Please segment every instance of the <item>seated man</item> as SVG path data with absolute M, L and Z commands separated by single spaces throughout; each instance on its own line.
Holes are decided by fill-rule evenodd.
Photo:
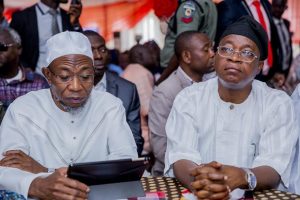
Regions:
M 106 47 L 104 38 L 97 33 L 89 30 L 82 33 L 87 36 L 91 44 L 94 58 L 95 78 L 94 82 L 95 90 L 108 92 L 117 97 L 121 99 L 126 112 L 126 120 L 133 134 L 137 147 L 138 154 L 141 155 L 143 148 L 143 139 L 141 135 L 140 110 L 140 103 L 138 93 L 135 84 L 132 83 L 118 76 L 111 72 L 107 71 L 108 67 L 107 66 L 109 58 L 108 51 Z
M 300 151 L 300 131 L 298 130 L 299 137 L 298 140 L 296 147 L 296 151 L 292 168 L 292 171 L 290 179 L 291 183 L 289 187 L 289 191 L 300 195 Z M 300 84 L 298 84 L 294 91 L 292 95 L 293 102 L 294 104 L 294 108 L 296 115 L 298 126 L 300 123 Z
M 17 32 L 10 28 L 0 28 L 0 55 L 1 53 L 0 60 L 0 101 L 2 101 L 4 110 L 18 97 L 23 95 L 31 91 L 37 90 L 49 87 L 47 81 L 40 75 L 29 70 L 24 68 L 20 63 L 20 55 L 22 51 L 21 41 L 20 37 Z
M 166 125 L 167 141 L 167 147 L 165 161 L 165 173 L 178 178 L 184 185 L 189 187 L 199 199 L 228 199 L 230 190 L 240 189 L 257 190 L 272 188 L 284 189 L 289 185 L 289 179 L 291 168 L 291 162 L 297 138 L 297 127 L 291 99 L 284 92 L 270 88 L 264 83 L 253 79 L 263 67 L 263 62 L 267 57 L 267 34 L 259 23 L 248 16 L 244 16 L 227 28 L 222 36 L 215 59 L 215 69 L 218 77 L 207 81 L 195 84 L 185 89 L 176 97 Z M 232 195 L 240 196 L 243 191 L 237 190 Z
M 213 61 L 214 53 L 212 49 L 212 41 L 204 34 L 194 31 L 188 31 L 180 34 L 175 42 L 175 54 L 179 62 L 178 70 L 173 73 L 164 81 L 154 89 L 150 102 L 149 113 L 149 125 L 151 137 L 150 141 L 155 158 L 155 162 L 152 171 L 152 175 L 157 176 L 163 176 L 164 162 L 167 140 L 165 129 L 166 122 L 173 104 L 174 99 L 179 92 L 186 87 L 191 85 L 195 82 L 201 82 L 204 74 L 213 71 Z
M 51 88 L 29 93 L 19 98 L 11 104 L 3 120 L 0 130 L 0 188 L 21 194 L 25 197 L 43 199 L 87 199 L 88 187 L 84 184 L 66 177 L 67 166 L 74 163 L 137 157 L 135 142 L 125 117 L 125 111 L 121 101 L 117 98 L 105 92 L 93 91 L 94 74 L 93 59 L 90 42 L 83 34 L 76 32 L 62 32 L 50 38 L 47 42 L 47 68 L 42 68 Z M 40 173 L 54 171 L 52 174 Z

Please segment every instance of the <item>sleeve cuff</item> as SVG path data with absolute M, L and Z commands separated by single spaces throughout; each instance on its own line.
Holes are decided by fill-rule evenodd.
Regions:
M 282 162 L 274 160 L 269 159 L 263 160 L 265 159 L 258 159 L 256 160 L 255 160 L 252 166 L 253 168 L 263 166 L 268 166 L 273 168 L 279 175 L 281 179 L 279 187 L 284 188 L 288 188 L 288 187 L 290 183 L 290 177 L 291 165 L 285 166 L 282 165 Z
M 22 180 L 22 185 L 24 185 L 22 192 L 21 190 L 21 195 L 22 195 L 27 199 L 28 197 L 29 189 L 32 182 L 32 181 L 38 177 L 46 177 L 50 175 L 49 173 L 41 173 L 37 174 L 33 174 L 30 176 L 28 176 Z
M 177 154 L 173 154 L 169 155 L 169 158 L 165 158 L 169 160 L 166 163 L 165 169 L 164 171 L 165 175 L 170 177 L 174 177 L 173 166 L 174 163 L 180 160 L 188 160 L 193 162 L 197 164 L 198 165 L 202 163 L 202 161 L 200 157 L 199 156 L 195 156 L 190 154 L 180 153 L 175 153 Z

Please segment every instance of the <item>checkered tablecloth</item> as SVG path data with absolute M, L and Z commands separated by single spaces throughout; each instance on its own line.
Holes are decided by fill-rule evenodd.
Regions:
M 147 195 L 149 196 L 149 197 L 154 195 L 156 192 L 156 194 L 159 199 L 159 196 L 164 196 L 159 191 L 163 192 L 167 199 L 170 200 L 179 200 L 181 197 L 181 192 L 186 189 L 176 180 L 177 179 L 166 177 L 143 177 L 141 180 L 142 184 L 144 188 L 145 192 L 152 193 Z M 271 200 L 269 199 L 276 200 L 300 200 L 300 196 L 290 193 L 274 190 L 265 190 L 263 191 L 254 193 L 254 199 L 257 200 Z M 8 192 L 3 190 L 0 190 L 0 200 L 24 200 L 26 199 L 22 196 L 12 192 Z
M 185 188 L 175 179 L 167 177 L 142 177 L 141 181 L 146 192 L 151 192 L 160 191 L 164 192 L 167 198 L 167 199 L 178 200 L 180 199 L 181 195 L 181 191 L 185 190 Z M 277 200 L 300 200 L 300 196 L 290 193 L 274 190 L 265 190 L 263 191 L 254 193 L 254 199 L 259 200 L 270 200 L 268 199 Z

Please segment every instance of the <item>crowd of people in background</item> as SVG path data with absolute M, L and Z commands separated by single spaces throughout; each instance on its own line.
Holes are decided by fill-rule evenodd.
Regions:
M 25 197 L 62 199 L 70 197 L 86 200 L 89 189 L 85 184 L 65 178 L 67 165 L 71 163 L 148 156 L 152 158 L 152 165 L 148 170 L 152 176 L 171 176 L 176 178 L 200 199 L 228 199 L 232 195 L 240 196 L 240 189 L 251 190 L 260 190 L 274 188 L 300 194 L 300 155 L 299 151 L 300 123 L 300 85 L 300 54 L 293 59 L 292 34 L 289 21 L 282 17 L 289 0 L 241 0 L 154 0 L 154 12 L 161 22 L 160 27 L 165 36 L 164 46 L 161 50 L 154 39 L 143 44 L 138 43 L 124 52 L 107 48 L 105 39 L 97 32 L 84 29 L 80 24 L 80 17 L 83 7 L 81 1 L 71 5 L 68 11 L 60 8 L 60 4 L 68 3 L 68 0 L 42 0 L 28 8 L 14 13 L 10 23 L 3 17 L 4 1 L 0 1 L 0 188 L 20 194 Z M 57 183 L 64 186 L 58 189 L 54 187 Z

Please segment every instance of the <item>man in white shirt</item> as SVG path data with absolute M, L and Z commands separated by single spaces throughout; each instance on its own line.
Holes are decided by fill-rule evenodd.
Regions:
M 167 140 L 165 129 L 166 122 L 173 104 L 173 102 L 177 94 L 183 89 L 191 85 L 195 82 L 201 82 L 204 74 L 214 71 L 213 64 L 214 52 L 212 48 L 213 44 L 207 35 L 194 31 L 187 31 L 182 33 L 176 38 L 175 45 L 175 54 L 179 63 L 178 69 L 174 72 L 164 81 L 154 89 L 150 102 L 148 121 L 149 119 L 150 137 L 150 141 L 155 158 L 155 162 L 152 171 L 152 176 L 163 176 L 164 162 Z
M 296 146 L 296 151 L 293 163 L 291 177 L 290 175 L 291 183 L 289 189 L 289 191 L 300 195 L 300 152 L 299 154 L 300 148 L 300 133 L 298 130 L 299 137 Z M 300 125 L 300 84 L 298 84 L 291 97 L 292 97 L 294 105 L 295 113 L 296 113 L 297 121 L 298 125 Z
M 136 146 L 130 129 L 126 121 L 124 108 L 120 100 L 105 92 L 98 92 L 93 90 L 94 75 L 93 58 L 90 42 L 83 34 L 75 32 L 62 32 L 50 38 L 47 42 L 47 68 L 43 68 L 43 72 L 50 85 L 50 89 L 41 90 L 36 92 L 31 92 L 13 102 L 7 111 L 2 123 L 0 131 L 0 183 L 1 189 L 9 190 L 21 194 L 27 198 L 52 199 L 87 199 L 88 187 L 83 183 L 67 178 L 66 174 L 67 170 L 65 167 L 73 163 L 137 157 Z M 51 174 L 45 172 L 55 171 L 52 169 L 58 169 Z
M 165 173 L 170 176 L 175 176 L 185 185 L 190 188 L 199 199 L 229 199 L 229 191 L 237 189 L 259 190 L 270 188 L 276 188 L 283 189 L 288 188 L 291 168 L 291 162 L 297 137 L 297 127 L 291 99 L 282 91 L 271 89 L 264 83 L 253 79 L 259 73 L 268 54 L 268 41 L 267 34 L 259 23 L 249 16 L 244 16 L 227 28 L 222 35 L 215 59 L 215 68 L 218 78 L 195 84 L 185 89 L 176 97 L 166 125 L 167 139 L 167 149 L 165 159 Z M 242 190 L 237 190 L 231 194 L 235 198 L 241 195 Z

